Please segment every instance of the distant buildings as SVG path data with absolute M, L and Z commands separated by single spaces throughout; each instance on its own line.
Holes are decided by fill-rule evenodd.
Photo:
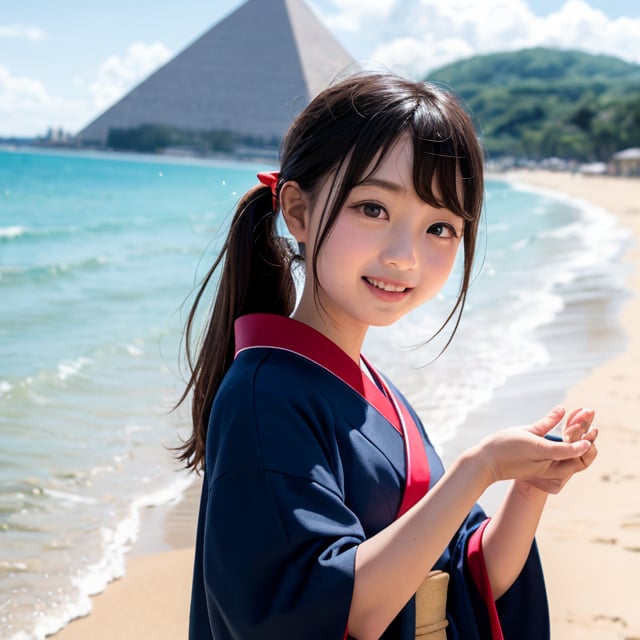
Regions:
M 585 176 L 594 176 L 605 175 L 621 177 L 640 177 L 640 148 L 630 148 L 614 154 L 608 163 L 604 162 L 580 163 L 574 160 L 554 157 L 537 160 L 522 158 L 509 157 L 487 160 L 486 165 L 488 172 L 499 173 L 516 169 L 544 170 L 548 171 L 578 173 Z
M 193 140 L 192 132 L 216 134 L 215 141 L 208 137 L 209 144 L 228 144 L 229 140 L 220 134 L 229 134 L 237 144 L 277 146 L 282 136 L 294 118 L 310 100 L 338 75 L 356 69 L 353 59 L 320 22 L 303 0 L 249 0 L 208 31 L 83 129 L 77 136 L 82 144 L 107 146 L 111 132 L 117 130 L 118 139 L 130 132 L 147 145 L 161 139 L 165 146 Z M 183 132 L 176 139 L 175 132 Z
M 70 132 L 60 128 L 49 127 L 45 136 L 41 140 L 41 142 L 49 143 L 53 145 L 60 144 L 67 144 L 71 140 L 73 136 Z
M 618 175 L 627 177 L 634 176 L 640 176 L 640 148 L 629 148 L 613 155 L 610 163 L 611 171 L 614 175 Z

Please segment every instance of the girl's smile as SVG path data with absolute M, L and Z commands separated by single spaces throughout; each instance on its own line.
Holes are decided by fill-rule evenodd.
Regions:
M 363 279 L 370 285 L 379 291 L 391 294 L 401 294 L 408 293 L 413 287 L 403 284 L 392 282 L 386 280 L 373 278 L 364 276 Z

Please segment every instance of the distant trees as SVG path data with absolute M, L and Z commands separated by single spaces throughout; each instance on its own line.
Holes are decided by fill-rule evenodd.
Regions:
M 108 131 L 107 146 L 116 150 L 124 150 L 151 153 L 157 153 L 171 148 L 184 149 L 203 154 L 214 153 L 233 153 L 240 147 L 244 146 L 259 149 L 277 149 L 280 141 L 276 138 L 263 139 L 252 136 L 244 136 L 225 130 L 203 131 L 191 131 L 160 124 L 145 124 L 137 127 L 124 129 L 120 128 L 113 128 Z
M 539 159 L 553 156 L 584 161 L 607 161 L 617 150 L 640 145 L 640 66 L 607 56 L 599 56 L 573 51 L 562 51 L 538 48 L 514 52 L 478 56 L 449 65 L 429 74 L 428 79 L 449 85 L 465 100 L 476 122 L 490 157 L 511 156 Z
M 172 145 L 174 136 L 173 131 L 170 127 L 161 125 L 149 125 L 140 126 L 136 128 L 125 129 L 115 128 L 109 130 L 107 142 L 108 147 L 118 150 L 129 150 L 152 153 Z

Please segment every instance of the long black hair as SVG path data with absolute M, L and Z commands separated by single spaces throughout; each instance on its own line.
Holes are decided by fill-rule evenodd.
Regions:
M 457 300 L 443 327 L 456 315 L 454 332 L 458 325 L 471 277 L 477 231 L 483 202 L 483 152 L 470 118 L 457 99 L 449 92 L 433 84 L 412 81 L 390 74 L 364 74 L 350 77 L 330 87 L 316 97 L 293 122 L 282 142 L 279 180 L 276 186 L 276 198 L 284 182 L 294 181 L 314 200 L 327 177 L 333 180 L 329 201 L 322 208 L 321 230 L 311 251 L 313 281 L 317 288 L 317 258 L 350 191 L 376 169 L 401 135 L 409 135 L 413 145 L 413 181 L 416 192 L 427 204 L 448 209 L 463 218 L 464 267 Z M 178 457 L 189 468 L 199 470 L 203 467 L 209 415 L 214 396 L 234 357 L 233 323 L 240 316 L 257 312 L 291 315 L 296 299 L 291 266 L 298 256 L 290 244 L 278 234 L 276 222 L 277 213 L 269 186 L 257 185 L 240 200 L 222 251 L 203 281 L 186 324 L 185 349 L 191 376 L 178 404 L 183 402 L 192 394 L 193 433 L 178 450 Z M 221 264 L 222 268 L 218 288 L 206 328 L 195 356 L 191 346 L 196 311 L 214 273 Z

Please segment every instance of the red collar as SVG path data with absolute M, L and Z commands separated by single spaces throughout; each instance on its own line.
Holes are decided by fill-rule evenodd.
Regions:
M 429 484 L 429 468 L 423 440 L 418 427 L 403 402 L 398 399 L 373 366 L 363 358 L 377 384 L 373 382 L 349 356 L 324 335 L 307 325 L 287 317 L 270 314 L 253 314 L 237 318 L 235 325 L 236 356 L 245 349 L 263 347 L 285 350 L 304 357 L 333 374 L 359 394 L 390 422 L 403 437 L 405 445 L 406 473 L 406 486 L 398 516 L 415 504 L 427 491 Z

